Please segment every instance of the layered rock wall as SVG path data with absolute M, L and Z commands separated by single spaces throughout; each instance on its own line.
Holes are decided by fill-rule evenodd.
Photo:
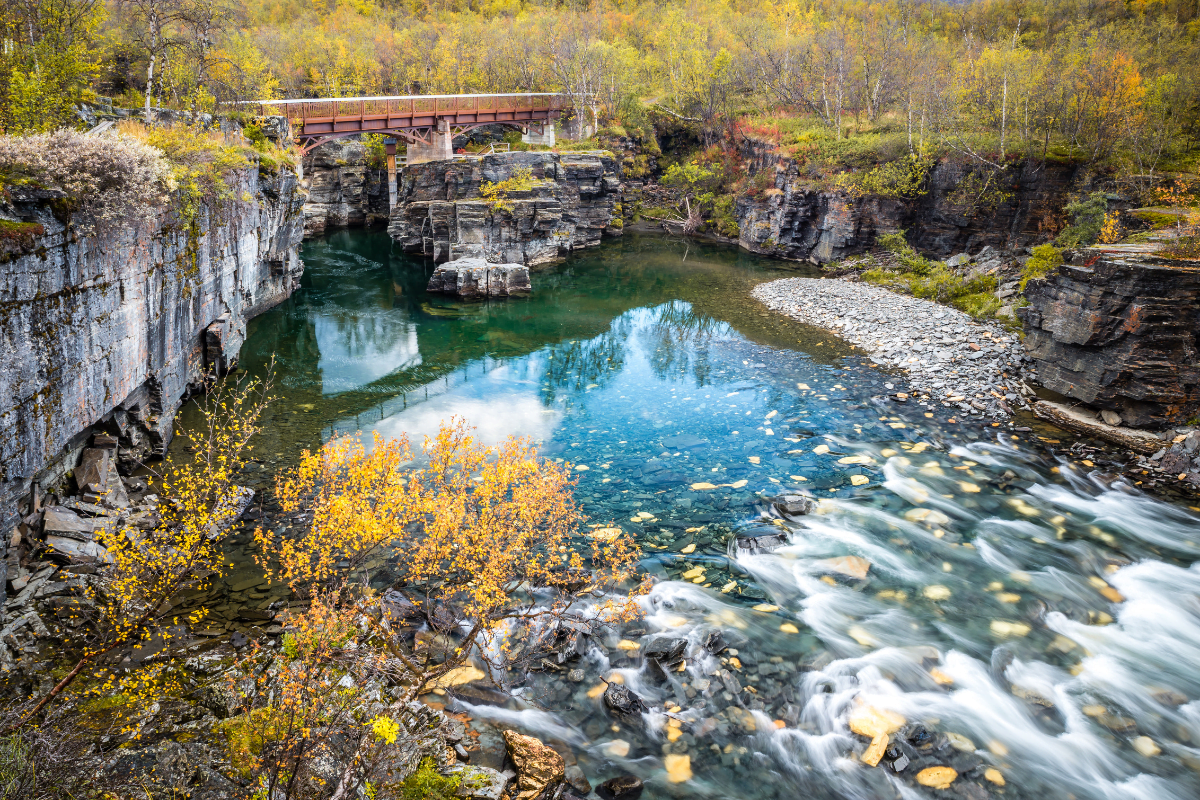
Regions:
M 766 189 L 755 189 L 753 195 L 738 197 L 739 245 L 751 251 L 780 258 L 828 263 L 870 248 L 879 235 L 906 229 L 910 241 L 921 251 L 944 256 L 962 252 L 974 252 L 988 245 L 1001 250 L 1013 250 L 1046 241 L 1062 226 L 1062 209 L 1078 177 L 1073 166 L 1027 162 L 1003 174 L 1006 184 L 989 183 L 987 174 L 960 163 L 945 160 L 934 165 L 928 173 L 925 193 L 913 198 L 859 197 L 831 188 L 823 177 L 809 174 L 806 166 L 758 143 L 749 143 L 744 153 L 752 176 L 766 172 Z
M 366 147 L 358 140 L 342 139 L 328 142 L 319 146 L 304 160 L 304 185 L 308 192 L 304 207 L 304 229 L 306 237 L 320 236 L 330 230 L 349 227 L 361 227 L 386 220 L 388 212 L 387 171 L 368 167 Z
M 491 262 L 511 262 L 532 266 L 556 261 L 574 250 L 599 244 L 601 236 L 621 233 L 621 220 L 613 217 L 621 192 L 619 167 L 607 151 L 581 153 L 521 152 L 496 154 L 462 160 L 429 162 L 404 168 L 397 204 L 391 215 L 388 232 L 408 252 L 422 254 L 440 262 L 466 257 L 483 258 Z M 531 170 L 531 187 L 508 192 L 500 203 L 481 200 L 480 189 L 484 182 L 499 183 L 513 178 L 524 168 Z
M 45 198 L 15 190 L 4 214 L 43 226 L 45 232 L 24 251 L 0 262 L 0 523 L 0 532 L 7 541 L 15 499 L 29 491 L 31 480 L 49 487 L 74 465 L 92 433 L 101 430 L 115 437 L 119 462 L 123 470 L 167 445 L 173 415 L 185 396 L 207 372 L 224 370 L 235 360 L 246 331 L 246 320 L 287 298 L 297 286 L 302 269 L 298 249 L 303 236 L 302 195 L 295 174 L 287 170 L 269 177 L 249 168 L 235 174 L 231 182 L 233 201 L 202 206 L 193 232 L 172 212 L 164 211 L 154 223 L 81 239 L 56 218 Z
M 1200 268 L 1179 262 L 1144 259 L 1137 260 L 1091 255 L 1080 265 L 1065 265 L 1045 278 L 1029 282 L 1025 294 L 1031 305 L 1018 311 L 1025 324 L 1027 351 L 1036 362 L 1041 383 L 1047 388 L 1100 409 L 1115 411 L 1127 425 L 1160 427 L 1183 422 L 1195 416 L 1200 408 Z

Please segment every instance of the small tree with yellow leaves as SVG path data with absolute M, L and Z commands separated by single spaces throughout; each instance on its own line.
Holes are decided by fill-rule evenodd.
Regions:
M 73 668 L 20 719 L 8 729 L 12 730 L 33 720 L 86 670 L 111 653 L 140 646 L 156 638 L 167 648 L 174 633 L 182 623 L 196 623 L 206 611 L 200 606 L 182 615 L 171 610 L 188 590 L 200 589 L 211 577 L 223 574 L 222 541 L 248 503 L 250 491 L 235 482 L 258 428 L 258 421 L 269 400 L 269 383 L 251 380 L 218 386 L 200 406 L 202 421 L 197 427 L 179 432 L 193 456 L 183 461 L 169 457 L 150 482 L 160 496 L 157 525 L 149 532 L 130 526 L 102 530 L 95 540 L 107 552 L 98 587 L 89 588 L 86 596 L 91 605 L 85 637 Z M 139 673 L 125 679 L 124 690 L 154 690 L 154 676 Z M 90 692 L 115 691 L 112 678 L 105 680 L 102 672 Z
M 262 565 L 272 580 L 285 580 L 297 594 L 313 598 L 309 610 L 286 621 L 292 643 L 340 630 L 349 637 L 340 647 L 302 655 L 286 642 L 270 668 L 275 681 L 286 680 L 287 691 L 257 692 L 260 702 L 241 719 L 251 725 L 256 714 L 265 721 L 255 726 L 256 741 L 294 742 L 285 757 L 258 761 L 259 786 L 293 798 L 281 779 L 304 773 L 304 787 L 316 780 L 311 757 L 329 750 L 331 737 L 358 742 L 331 791 L 335 800 L 350 797 L 388 765 L 394 777 L 419 763 L 419 749 L 403 736 L 381 747 L 379 731 L 410 713 L 419 694 L 475 672 L 466 663 L 473 658 L 503 687 L 509 670 L 561 649 L 564 640 L 636 614 L 634 577 L 640 552 L 630 537 L 612 528 L 597 536 L 578 535 L 583 517 L 572 495 L 571 467 L 541 460 L 528 441 L 512 438 L 493 448 L 480 444 L 464 421 L 455 419 L 423 444 L 417 461 L 406 438 L 386 441 L 376 436 L 369 451 L 357 437 L 336 438 L 317 453 L 305 453 L 297 470 L 277 481 L 276 493 L 285 513 L 311 513 L 311 522 L 293 535 L 260 528 L 255 534 Z M 385 556 L 391 588 L 380 598 L 366 568 Z M 403 632 L 415 621 L 422 629 L 412 641 Z M 286 718 L 286 733 L 264 722 Z M 339 725 L 330 724 L 329 710 L 337 703 Z M 301 757 L 295 737 L 303 738 L 307 761 Z M 285 752 L 265 745 L 259 753 Z M 382 685 L 390 702 L 380 704 Z

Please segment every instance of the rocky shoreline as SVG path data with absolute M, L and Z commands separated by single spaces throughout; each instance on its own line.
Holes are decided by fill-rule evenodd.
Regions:
M 751 294 L 770 309 L 831 332 L 870 352 L 874 363 L 906 371 L 911 389 L 892 395 L 898 400 L 958 409 L 962 414 L 1007 420 L 1016 410 L 1025 409 L 1034 393 L 1024 378 L 1034 376 L 1028 367 L 1029 359 L 1016 335 L 998 325 L 979 322 L 963 312 L 929 301 L 902 295 L 872 285 L 836 279 L 812 278 L 787 278 L 757 285 Z

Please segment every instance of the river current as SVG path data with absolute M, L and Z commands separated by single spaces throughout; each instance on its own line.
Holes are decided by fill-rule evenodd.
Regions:
M 823 331 L 769 313 L 748 295 L 755 283 L 797 273 L 732 249 L 633 233 L 533 276 L 530 298 L 469 304 L 423 292 L 432 266 L 398 253 L 382 232 L 341 232 L 304 244 L 304 285 L 289 301 L 251 322 L 240 364 L 259 374 L 274 353 L 280 399 L 269 412 L 258 465 L 262 480 L 335 433 L 430 434 L 449 416 L 462 415 L 492 442 L 514 433 L 536 439 L 544 456 L 574 464 L 578 497 L 593 524 L 618 525 L 638 537 L 656 585 L 645 600 L 645 618 L 591 647 L 569 670 L 538 672 L 511 700 L 465 685 L 451 708 L 469 712 L 496 750 L 494 726 L 515 727 L 566 746 L 592 785 L 627 771 L 647 781 L 644 797 L 783 798 L 1195 798 L 1200 792 L 1200 510 L 1157 501 L 1063 453 L 1070 440 L 1054 429 L 1019 430 L 886 399 L 905 382 Z M 653 707 L 642 724 L 615 723 L 601 704 L 602 679 L 621 681 Z M 653 679 L 638 654 L 662 636 L 689 640 L 683 670 Z M 820 501 L 814 513 L 789 519 L 770 498 L 801 491 Z M 886 755 L 871 767 L 867 738 L 851 731 L 851 720 L 890 733 Z M 703 645 L 718 631 L 729 648 L 712 654 Z M 947 789 L 925 785 L 947 776 L 933 766 L 955 771 Z M 738 541 L 781 541 L 782 547 L 739 547 Z

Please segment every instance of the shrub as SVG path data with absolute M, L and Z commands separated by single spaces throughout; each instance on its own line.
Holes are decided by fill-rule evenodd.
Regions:
M 1065 247 L 1073 247 L 1088 246 L 1095 243 L 1100 236 L 1107 212 L 1107 199 L 1105 193 L 1097 192 L 1085 198 L 1080 198 L 1066 205 L 1065 210 L 1072 222 L 1058 235 L 1057 244 Z
M 266 148 L 267 138 L 261 127 L 256 123 L 250 123 L 243 128 L 243 134 L 254 149 L 263 152 Z
M 485 181 L 480 185 L 480 196 L 487 202 L 489 209 L 494 212 L 498 210 L 512 211 L 512 205 L 508 201 L 510 194 L 530 190 L 534 185 L 531 167 L 522 167 L 515 170 L 512 177 L 496 182 Z
M 170 167 L 159 150 L 145 142 L 123 134 L 93 137 L 65 129 L 50 133 L 27 136 L 0 136 L 0 181 L 8 187 L 24 186 L 61 191 L 65 196 L 61 209 L 77 219 L 77 228 L 81 233 L 102 232 L 127 226 L 132 221 L 152 221 L 165 198 L 164 188 L 174 188 Z
M 387 161 L 385 142 L 386 137 L 381 134 L 366 134 L 361 138 L 366 148 L 367 162 L 367 166 L 374 169 L 382 169 L 386 167 Z
M 909 155 L 905 155 L 895 160 L 884 163 L 863 172 L 838 174 L 834 181 L 835 185 L 855 197 L 870 195 L 893 198 L 913 198 L 926 194 L 925 181 L 933 161 Z
M 712 217 L 715 229 L 720 235 L 736 239 L 740 234 L 740 229 L 736 216 L 736 199 L 734 195 L 724 195 L 714 200 Z
M 1064 262 L 1062 251 L 1052 245 L 1047 244 L 1034 247 L 1031 255 L 1024 266 L 1019 289 L 1023 292 L 1030 280 L 1044 277 Z

